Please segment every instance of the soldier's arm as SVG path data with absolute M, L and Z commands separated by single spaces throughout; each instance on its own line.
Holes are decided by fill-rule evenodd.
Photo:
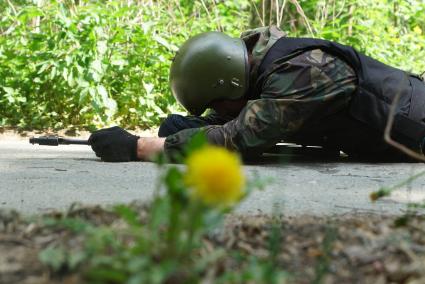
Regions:
M 211 109 L 208 113 L 208 114 L 201 118 L 205 121 L 210 125 L 222 125 L 229 121 L 233 120 L 235 118 L 233 115 L 233 117 L 229 115 L 221 115 Z
M 299 118 L 296 104 L 291 104 L 286 101 L 270 99 L 259 99 L 261 100 L 250 101 L 237 118 L 223 125 L 208 126 L 200 128 L 183 130 L 166 138 L 164 148 L 167 154 L 172 155 L 174 151 L 181 152 L 187 142 L 196 134 L 201 131 L 205 133 L 209 143 L 226 147 L 227 149 L 237 151 L 244 155 L 252 155 L 259 154 L 266 149 L 271 147 L 281 140 L 284 133 L 289 133 L 298 129 L 303 124 L 300 119 L 296 122 L 293 120 Z
M 269 76 L 265 82 L 260 100 L 249 101 L 238 117 L 221 126 L 209 126 L 197 129 L 184 130 L 166 138 L 164 147 L 166 152 L 180 151 L 191 137 L 199 131 L 204 131 L 210 143 L 223 146 L 231 150 L 239 151 L 243 154 L 258 154 L 294 133 L 298 132 L 306 125 L 319 124 L 322 118 L 337 112 L 346 107 L 355 88 L 355 75 L 346 64 L 339 60 L 317 51 L 311 51 L 283 63 L 281 68 Z
M 142 137 L 138 139 L 137 144 L 137 157 L 139 160 L 146 161 L 152 160 L 153 156 L 158 153 L 162 152 L 164 150 L 164 146 L 165 138 L 149 137 Z
M 151 138 L 143 137 L 139 138 L 137 145 L 137 158 L 144 161 L 149 160 L 156 154 L 164 150 L 164 146 L 165 138 L 160 137 L 158 138 Z M 223 116 L 218 114 L 214 111 L 210 111 L 205 117 L 198 118 L 200 117 L 193 117 L 195 118 L 209 124 L 214 125 L 222 125 L 227 122 L 233 119 L 231 116 Z M 191 120 L 191 117 L 183 117 L 183 119 Z M 200 128 L 195 128 L 198 129 Z
M 196 134 L 201 130 L 205 133 L 209 143 L 226 147 L 227 149 L 239 152 L 244 156 L 255 156 L 260 154 L 267 150 L 286 138 L 291 136 L 301 130 L 306 126 L 316 123 L 333 108 L 340 108 L 336 105 L 338 100 L 330 103 L 316 97 L 311 98 L 291 99 L 261 99 L 249 102 L 237 118 L 221 126 L 210 126 L 199 128 L 183 130 L 166 138 L 164 145 L 165 153 L 172 156 L 174 151 L 181 152 L 187 142 Z

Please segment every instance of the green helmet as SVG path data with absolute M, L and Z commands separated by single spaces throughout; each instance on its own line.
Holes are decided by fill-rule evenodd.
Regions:
M 171 66 L 170 75 L 170 84 L 172 92 L 175 97 L 191 114 L 198 115 L 202 114 L 211 102 L 218 99 L 237 99 L 242 97 L 246 91 L 248 86 L 248 75 L 249 71 L 247 50 L 243 41 L 238 38 L 233 38 L 223 33 L 217 32 L 207 32 L 198 35 L 186 41 L 180 48 L 175 57 Z

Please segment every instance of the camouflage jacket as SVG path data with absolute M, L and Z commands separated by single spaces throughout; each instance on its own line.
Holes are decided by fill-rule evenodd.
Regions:
M 237 151 L 244 155 L 249 154 L 258 154 L 282 141 L 311 144 L 322 145 L 327 144 L 327 118 L 339 113 L 344 112 L 356 87 L 356 75 L 352 68 L 340 59 L 317 49 L 308 51 L 287 60 L 274 67 L 274 71 L 266 77 L 262 86 L 260 96 L 251 99 L 237 117 L 221 125 L 210 125 L 203 127 L 183 130 L 166 138 L 165 145 L 165 153 L 170 154 L 174 151 L 181 151 L 190 138 L 200 131 L 205 132 L 209 143 L 223 146 L 231 150 Z M 244 33 L 241 37 L 245 40 L 249 52 L 253 55 L 254 60 L 250 70 L 251 82 L 255 81 L 256 71 L 264 55 L 283 33 L 274 28 L 264 29 Z

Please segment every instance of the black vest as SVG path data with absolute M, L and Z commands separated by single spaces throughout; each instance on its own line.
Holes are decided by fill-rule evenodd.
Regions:
M 391 67 L 358 52 L 351 47 L 325 40 L 306 38 L 293 38 L 283 37 L 276 42 L 267 53 L 259 66 L 251 96 L 256 97 L 260 95 L 264 80 L 277 66 L 291 58 L 309 50 L 320 49 L 343 60 L 355 70 L 358 78 L 358 88 L 351 101 L 349 112 L 356 119 L 381 132 L 385 129 L 391 105 L 396 95 L 400 93 L 400 98 L 397 104 L 396 113 L 392 135 L 398 141 L 417 150 L 425 136 L 425 84 L 419 77 L 396 68 Z

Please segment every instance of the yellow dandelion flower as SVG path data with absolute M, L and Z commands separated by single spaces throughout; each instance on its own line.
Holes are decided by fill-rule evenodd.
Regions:
M 208 145 L 194 152 L 188 157 L 186 162 L 187 166 L 187 171 L 184 178 L 186 184 L 190 189 L 194 197 L 198 198 L 208 205 L 223 207 L 232 205 L 241 199 L 244 193 L 245 181 L 240 161 L 237 155 L 223 148 Z

